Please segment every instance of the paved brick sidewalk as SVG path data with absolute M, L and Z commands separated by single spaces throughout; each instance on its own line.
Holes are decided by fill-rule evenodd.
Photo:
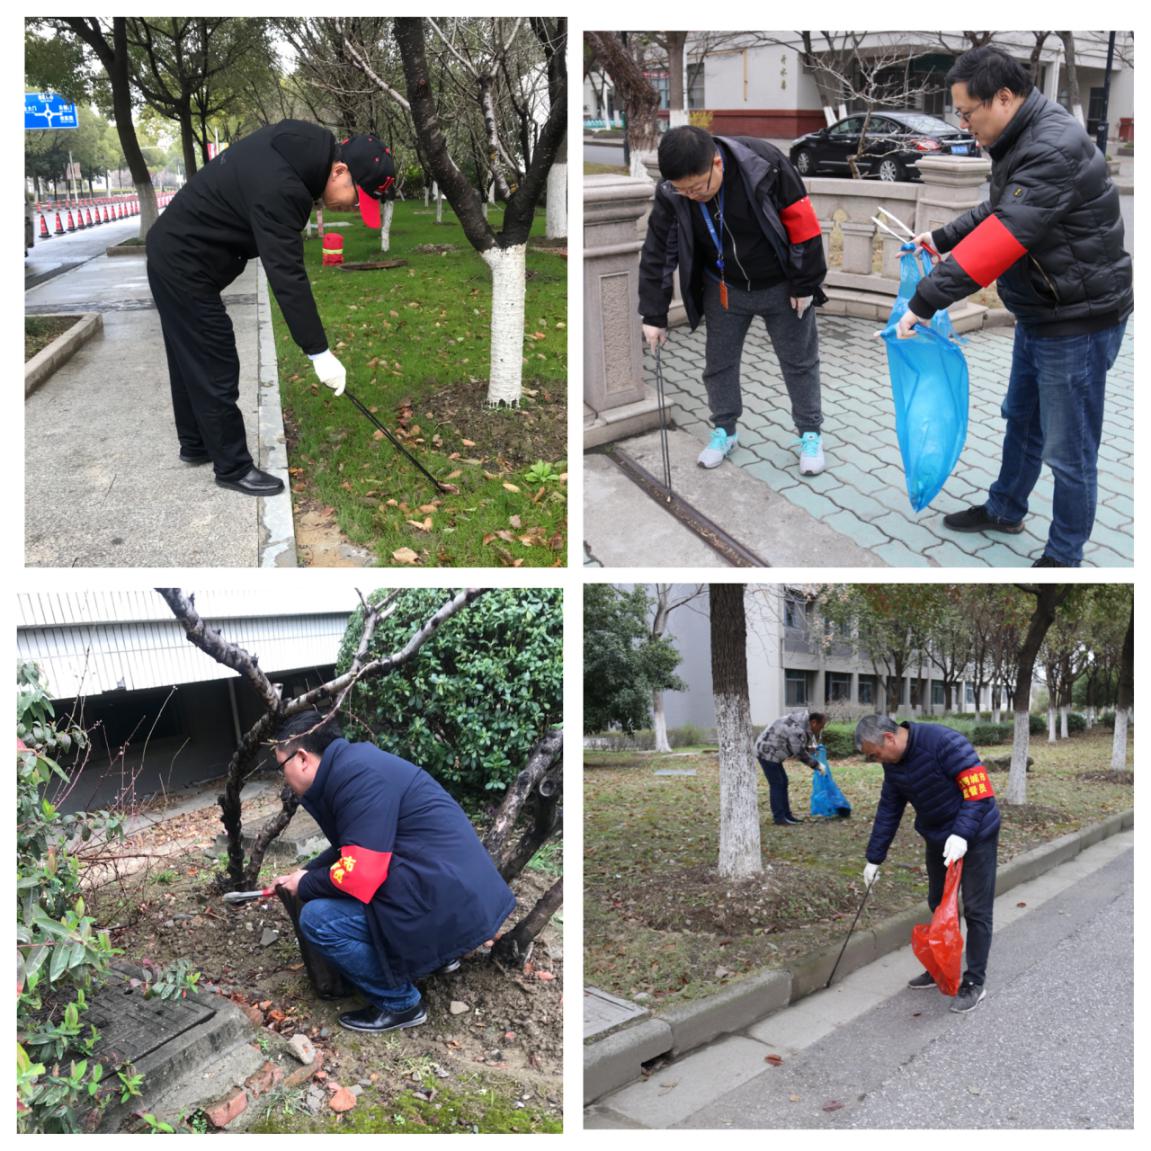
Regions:
M 968 436 L 959 465 L 931 506 L 916 514 L 909 504 L 896 434 L 884 343 L 872 338 L 876 322 L 821 315 L 820 328 L 826 473 L 801 479 L 798 473 L 798 445 L 786 390 L 762 325 L 752 326 L 743 355 L 744 414 L 739 427 L 739 446 L 725 466 L 741 467 L 798 506 L 895 566 L 1027 566 L 1042 554 L 1051 515 L 1052 476 L 1045 466 L 1032 498 L 1024 532 L 1016 536 L 951 533 L 943 527 L 942 516 L 983 500 L 998 471 L 1004 425 L 999 409 L 1009 376 L 1013 333 L 1011 328 L 994 328 L 968 335 L 964 348 L 972 380 Z M 1124 345 L 1108 380 L 1096 525 L 1085 551 L 1084 566 L 1111 567 L 1133 565 L 1133 325 L 1129 323 Z M 663 356 L 666 395 L 677 425 L 704 441 L 711 432 L 703 383 L 704 328 L 691 335 L 685 326 L 673 330 Z M 654 361 L 648 360 L 649 381 L 654 385 Z

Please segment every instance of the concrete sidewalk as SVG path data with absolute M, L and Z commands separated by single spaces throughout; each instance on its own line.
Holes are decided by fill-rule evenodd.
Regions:
M 770 1034 L 772 1049 L 788 1055 L 828 1033 L 837 1023 L 860 1015 L 918 971 L 908 945 L 912 926 L 929 918 L 925 903 L 871 925 L 864 918 L 850 940 L 837 972 L 834 988 L 823 991 L 841 950 L 841 943 L 802 958 L 788 970 L 766 970 L 734 982 L 717 995 L 668 1007 L 656 1015 L 620 999 L 614 1004 L 585 998 L 585 1007 L 584 1104 L 599 1103 L 588 1115 L 588 1126 L 671 1126 L 674 1119 L 653 1120 L 652 1101 L 666 1095 L 656 1078 L 643 1079 L 643 1065 L 663 1056 L 681 1060 L 698 1050 L 704 1053 L 747 1044 L 740 1036 Z M 1115 840 L 1111 850 L 1126 850 L 1133 841 L 1133 808 L 1029 851 L 998 867 L 995 918 L 997 932 L 1017 917 L 1018 894 L 1006 895 L 1013 889 L 1036 880 L 1104 841 Z M 876 961 L 896 972 L 877 981 L 866 970 Z M 618 1004 L 618 1024 L 611 1025 L 611 1009 Z M 762 1069 L 762 1057 L 751 1062 Z
M 254 261 L 223 295 L 235 332 L 241 366 L 240 404 L 256 463 L 286 481 L 283 494 L 262 500 L 217 487 L 210 466 L 192 467 L 179 461 L 161 329 L 148 286 L 144 258 L 97 256 L 25 292 L 26 313 L 99 312 L 105 328 L 25 401 L 25 564 L 30 567 L 220 567 L 295 566 L 295 554 L 282 419 L 266 287 L 261 270 Z
M 1010 371 L 1013 328 L 991 328 L 970 334 L 963 345 L 970 372 L 969 429 L 961 460 L 932 506 L 916 514 L 910 507 L 897 440 L 885 345 L 873 338 L 876 322 L 824 314 L 819 317 L 826 472 L 813 478 L 798 475 L 798 443 L 786 390 L 763 326 L 753 325 L 745 345 L 742 374 L 744 413 L 739 425 L 739 446 L 716 472 L 705 473 L 690 462 L 673 469 L 673 487 L 690 499 L 686 489 L 723 482 L 725 470 L 736 469 L 760 484 L 762 512 L 780 497 L 840 536 L 845 546 L 810 556 L 809 565 L 851 566 L 843 556 L 858 548 L 870 554 L 869 564 L 916 567 L 1027 567 L 1043 553 L 1051 515 L 1052 475 L 1046 467 L 1032 496 L 1024 533 L 1014 536 L 953 533 L 942 527 L 943 515 L 983 501 L 999 469 L 1004 425 L 1000 409 Z M 1120 355 L 1108 378 L 1096 522 L 1083 562 L 1084 567 L 1129 567 L 1133 564 L 1134 324 L 1131 320 Z M 683 566 L 675 534 L 655 530 L 664 513 L 638 489 L 619 488 L 617 500 L 592 500 L 590 483 L 585 498 L 585 539 L 588 562 L 614 566 Z M 700 449 L 711 431 L 703 382 L 705 332 L 703 325 L 693 334 L 684 326 L 672 330 L 663 358 L 665 392 L 672 420 Z M 711 516 L 736 539 L 746 539 L 747 518 Z M 649 453 L 654 434 L 616 445 L 630 454 Z M 602 460 L 587 467 L 588 477 L 599 475 L 612 466 Z M 788 566 L 789 560 L 768 553 L 763 556 L 771 566 Z M 668 547 L 652 551 L 651 537 L 669 539 Z M 648 357 L 648 381 L 654 390 L 654 359 Z M 621 540 L 620 524 L 627 524 L 626 540 Z

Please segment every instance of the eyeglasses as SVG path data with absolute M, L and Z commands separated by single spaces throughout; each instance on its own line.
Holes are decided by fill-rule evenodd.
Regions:
M 277 765 L 282 771 L 286 766 L 290 761 L 304 749 L 301 748 L 296 748 L 298 749 L 283 759 L 276 758 Z
M 689 185 L 678 185 L 674 182 L 670 185 L 679 196 L 692 197 L 707 193 L 710 189 L 710 186 L 715 170 L 712 166 L 702 183 L 697 179 Z
M 984 105 L 980 104 L 968 110 L 964 110 L 957 107 L 953 107 L 953 111 L 959 119 L 961 123 L 965 122 L 970 123 L 971 117 L 976 111 Z

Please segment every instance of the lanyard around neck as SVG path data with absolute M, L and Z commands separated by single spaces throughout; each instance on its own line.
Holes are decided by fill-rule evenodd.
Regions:
M 722 153 L 720 153 L 721 165 L 721 182 L 717 217 L 719 228 L 718 233 L 707 206 L 707 202 L 701 202 L 699 206 L 707 228 L 717 252 L 716 264 L 722 281 L 724 270 L 723 245 L 722 241 L 724 210 L 724 167 Z

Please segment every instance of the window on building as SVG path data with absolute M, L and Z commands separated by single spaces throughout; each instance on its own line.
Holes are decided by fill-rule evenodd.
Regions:
M 796 629 L 805 629 L 807 624 L 807 604 L 805 600 L 789 597 L 785 600 L 784 615 L 784 622 L 786 627 Z
M 933 706 L 943 706 L 945 701 L 945 695 L 944 684 L 933 680 L 931 693 L 932 703 Z
M 826 674 L 825 685 L 825 703 L 851 703 L 851 675 L 847 673 L 833 673 Z
M 807 673 L 802 671 L 785 671 L 785 703 L 788 708 L 807 706 L 808 700 Z
M 704 63 L 701 61 L 696 63 L 689 63 L 687 67 L 688 79 L 687 101 L 689 109 L 702 109 L 706 107 L 704 82 L 705 70 Z
M 964 693 L 965 705 L 974 707 L 975 703 L 975 695 L 973 685 L 970 681 L 964 684 Z
M 858 684 L 858 703 L 862 705 L 874 705 L 875 699 L 875 678 L 871 676 L 860 676 Z

